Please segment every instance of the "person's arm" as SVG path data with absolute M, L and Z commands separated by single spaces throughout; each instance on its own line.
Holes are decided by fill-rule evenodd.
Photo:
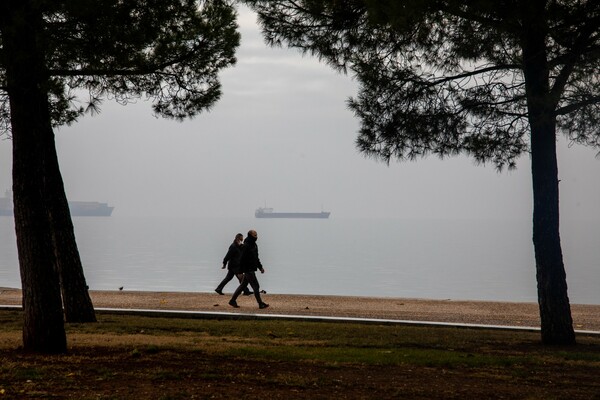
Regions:
M 227 264 L 231 259 L 233 256 L 234 249 L 230 246 L 227 253 L 224 258 L 223 261 L 222 269 L 225 269 Z
M 258 251 L 258 246 L 256 249 L 256 259 L 258 267 L 261 273 L 264 273 L 264 268 L 259 258 Z

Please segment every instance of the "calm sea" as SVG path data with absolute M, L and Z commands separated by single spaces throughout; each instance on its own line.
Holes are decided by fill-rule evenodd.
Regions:
M 256 229 L 259 234 L 259 252 L 267 273 L 259 276 L 261 287 L 269 293 L 336 295 L 514 301 L 537 301 L 530 221 L 405 220 L 383 219 L 280 220 L 188 218 L 132 218 L 115 216 L 108 218 L 83 217 L 73 219 L 87 281 L 91 289 L 114 290 L 121 286 L 128 290 L 211 292 L 225 275 L 220 263 L 236 233 Z M 600 304 L 600 222 L 562 222 L 562 239 L 571 303 Z M 20 287 L 13 220 L 8 217 L 0 217 L 0 287 Z M 224 290 L 231 293 L 236 286 L 231 282 Z

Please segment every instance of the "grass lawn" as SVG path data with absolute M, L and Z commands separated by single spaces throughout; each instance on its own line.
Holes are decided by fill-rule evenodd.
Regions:
M 67 355 L 40 355 L 21 351 L 21 311 L 0 311 L 0 399 L 203 399 L 207 398 L 316 399 L 385 399 L 389 398 L 438 399 L 600 399 L 600 337 L 578 336 L 578 345 L 571 347 L 543 347 L 539 342 L 539 333 L 458 328 L 264 320 L 214 320 L 161 318 L 100 314 L 98 324 L 67 324 L 69 351 Z

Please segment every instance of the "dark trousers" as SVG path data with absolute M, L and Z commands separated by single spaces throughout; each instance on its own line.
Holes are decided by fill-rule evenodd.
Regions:
M 247 289 L 248 283 L 252 287 L 256 299 L 259 305 L 262 301 L 260 294 L 260 288 L 259 283 L 256 276 L 256 273 L 253 271 L 243 273 L 244 277 L 240 285 L 236 290 L 233 295 L 232 300 L 235 301 L 244 290 L 249 290 Z
M 234 276 L 236 276 L 241 284 L 243 281 L 243 274 L 237 274 L 232 271 L 233 270 L 229 270 L 228 269 L 227 274 L 220 284 L 218 286 L 216 289 L 218 291 L 222 291 L 226 284 L 232 280 Z M 244 291 L 245 294 L 249 294 L 249 289 L 248 291 L 247 286 Z

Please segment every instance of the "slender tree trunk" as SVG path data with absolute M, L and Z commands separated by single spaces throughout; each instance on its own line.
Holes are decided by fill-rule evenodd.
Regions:
M 549 94 L 549 70 L 547 65 L 546 44 L 546 28 L 544 21 L 545 0 L 532 0 L 527 2 L 524 10 L 523 59 L 531 135 L 531 154 L 534 210 L 533 215 L 533 241 L 535 254 L 538 291 L 538 301 L 540 310 L 542 343 L 553 345 L 568 345 L 575 344 L 575 338 L 569 300 L 559 232 L 559 199 L 558 168 L 556 150 L 556 120 L 554 114 L 554 105 Z
M 46 194 L 47 208 L 49 213 L 58 272 L 66 322 L 97 322 L 92 302 L 90 298 L 76 241 L 72 222 L 58 161 L 53 131 L 51 130 L 47 133 L 45 146 L 46 156 L 46 168 L 44 172 L 46 176 Z
M 43 54 L 39 46 L 42 39 L 42 17 L 34 2 L 25 0 L 4 1 L 0 6 L 0 27 L 2 34 L 7 89 L 10 101 L 13 145 L 13 182 L 15 225 L 23 295 L 24 324 L 23 331 L 24 350 L 49 353 L 66 353 L 66 340 L 58 276 L 55 270 L 55 257 L 51 225 L 45 205 L 45 136 L 51 127 L 47 95 L 44 89 L 47 83 Z

